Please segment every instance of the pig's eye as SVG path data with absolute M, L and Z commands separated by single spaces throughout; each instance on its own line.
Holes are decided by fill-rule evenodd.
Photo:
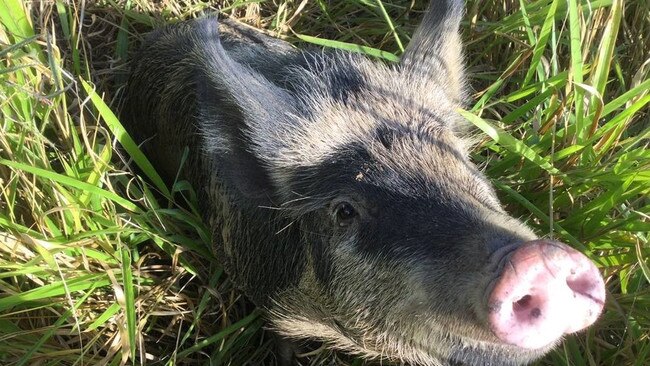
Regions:
M 340 202 L 336 207 L 335 212 L 337 223 L 341 226 L 346 226 L 352 223 L 352 222 L 357 215 L 357 212 L 353 206 L 349 203 L 345 202 Z

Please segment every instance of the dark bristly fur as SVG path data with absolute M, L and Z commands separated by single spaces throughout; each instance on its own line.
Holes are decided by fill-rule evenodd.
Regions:
M 466 364 L 487 365 L 516 365 L 529 362 L 549 350 L 525 350 L 503 344 L 490 331 L 486 322 L 486 291 L 497 276 L 500 256 L 513 245 L 535 238 L 530 230 L 504 212 L 488 182 L 468 159 L 463 122 L 456 111 L 463 98 L 463 73 L 458 27 L 462 12 L 462 0 L 434 1 L 398 65 L 386 65 L 344 52 L 300 51 L 286 43 L 229 22 L 208 18 L 186 22 L 156 31 L 147 38 L 133 63 L 121 119 L 158 169 L 170 180 L 176 176 L 183 151 L 189 147 L 189 157 L 180 174 L 191 182 L 199 194 L 202 213 L 213 230 L 215 250 L 235 284 L 258 305 L 266 309 L 271 325 L 285 337 L 318 339 L 351 353 L 420 365 Z

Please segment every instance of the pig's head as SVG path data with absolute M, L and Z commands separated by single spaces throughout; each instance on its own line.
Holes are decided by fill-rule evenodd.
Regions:
M 304 61 L 276 73 L 286 73 L 280 86 L 248 67 L 234 62 L 218 43 L 210 44 L 199 58 L 205 60 L 205 78 L 199 82 L 200 120 L 209 154 L 213 156 L 222 180 L 240 207 L 251 207 L 260 225 L 272 226 L 273 230 L 259 229 L 253 240 L 278 241 L 273 253 L 237 253 L 231 271 L 244 273 L 242 286 L 252 292 L 275 276 L 283 278 L 249 296 L 262 300 L 276 329 L 285 336 L 320 339 L 352 352 L 425 365 L 453 363 L 480 364 L 522 364 L 541 356 L 567 335 L 593 323 L 602 310 L 605 297 L 603 281 L 594 265 L 583 255 L 561 243 L 538 239 L 530 229 L 504 212 L 490 183 L 468 159 L 463 121 L 456 111 L 462 98 L 463 83 L 458 28 L 462 1 L 435 2 L 398 65 L 387 66 L 346 54 L 317 55 L 303 54 Z M 255 268 L 248 255 L 269 258 Z

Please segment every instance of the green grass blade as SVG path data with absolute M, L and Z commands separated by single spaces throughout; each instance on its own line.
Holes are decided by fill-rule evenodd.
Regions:
M 550 224 L 551 220 L 549 216 L 540 209 L 533 203 L 521 194 L 508 186 L 498 181 L 493 181 L 493 183 L 499 190 L 503 191 L 513 198 L 517 202 L 527 209 L 538 218 L 542 220 L 546 224 Z M 580 241 L 572 235 L 554 220 L 553 223 L 553 229 L 555 233 L 559 233 L 566 241 L 574 247 L 586 253 L 587 249 L 586 246 Z
M 613 53 L 616 45 L 617 36 L 622 16 L 623 0 L 613 0 L 608 23 L 606 27 L 600 43 L 594 69 L 592 73 L 590 83 L 598 92 L 601 97 L 604 93 L 613 57 Z M 592 97 L 590 112 L 592 113 L 596 102 L 595 97 Z
M 650 79 L 647 79 L 635 87 L 627 91 L 615 99 L 608 103 L 604 106 L 602 111 L 601 118 L 605 117 L 630 102 L 642 97 L 650 91 Z
M 44 300 L 55 297 L 64 295 L 68 292 L 84 291 L 94 287 L 110 286 L 111 282 L 106 274 L 90 274 L 67 280 L 66 283 L 59 281 L 27 291 L 0 298 L 0 312 L 5 311 L 17 305 L 25 304 L 27 302 Z
M 31 18 L 27 13 L 22 1 L 18 0 L 0 0 L 0 22 L 15 40 L 17 42 L 27 39 L 35 35 L 31 22 Z
M 129 154 L 137 165 L 152 182 L 159 191 L 167 197 L 171 197 L 170 192 L 160 176 L 121 124 L 115 115 L 105 103 L 102 99 L 86 81 L 82 79 L 81 82 L 84 88 L 107 125 L 111 131 Z
M 260 317 L 260 310 L 255 310 L 250 314 L 245 317 L 239 321 L 225 328 L 218 333 L 211 336 L 199 342 L 193 346 L 183 351 L 178 353 L 178 357 L 184 357 L 189 354 L 199 351 L 202 349 L 223 339 L 229 335 L 239 330 L 248 326 Z
M 382 15 L 386 22 L 401 53 L 405 52 L 404 51 L 404 47 L 398 34 L 397 33 L 396 29 L 390 16 L 387 12 L 383 4 L 383 0 L 376 0 L 376 2 L 380 10 L 381 15 Z
M 529 68 L 522 84 L 522 87 L 526 87 L 532 79 L 538 67 L 551 34 L 555 19 L 556 11 L 558 6 L 559 0 L 553 0 L 548 9 L 545 20 L 542 26 L 538 40 L 534 48 L 533 54 Z
M 72 307 L 68 308 L 50 328 L 21 358 L 17 363 L 16 366 L 22 366 L 33 361 L 32 355 L 42 347 L 48 339 L 50 339 L 69 318 L 74 316 L 74 312 L 78 310 L 94 292 L 98 285 L 93 283 L 83 296 L 75 300 Z
M 121 306 L 117 303 L 114 303 L 109 307 L 99 316 L 90 324 L 86 327 L 85 331 L 92 331 L 99 327 L 103 325 L 112 317 L 119 312 Z
M 583 84 L 582 39 L 581 25 L 578 10 L 578 0 L 568 0 L 569 10 L 570 51 L 571 57 L 571 76 L 573 84 Z M 584 124 L 584 101 L 583 99 L 584 93 L 582 88 L 574 88 L 574 97 L 576 125 L 576 139 L 578 144 L 582 143 L 589 128 Z
M 343 42 L 339 41 L 329 40 L 307 35 L 297 34 L 295 35 L 303 41 L 322 46 L 332 48 L 340 49 L 353 52 L 360 53 L 373 57 L 382 59 L 393 62 L 399 62 L 399 57 L 389 52 L 366 46 Z
M 529 160 L 542 169 L 545 170 L 554 175 L 565 176 L 557 168 L 553 167 L 549 161 L 539 155 L 532 149 L 523 142 L 515 138 L 503 130 L 481 118 L 467 111 L 459 110 L 459 113 L 465 118 L 492 138 L 498 145 L 503 147 L 509 151 L 521 157 Z
M 131 255 L 129 249 L 123 246 L 122 251 L 122 262 L 123 284 L 125 305 L 126 322 L 130 355 L 132 360 L 136 360 L 136 323 L 135 300 L 135 293 L 133 280 Z
M 98 187 L 79 180 L 75 178 L 59 174 L 45 169 L 29 166 L 25 164 L 2 159 L 0 159 L 0 164 L 27 172 L 46 179 L 50 180 L 78 189 L 82 192 L 86 191 L 100 196 L 112 201 L 126 209 L 135 212 L 139 212 L 140 208 L 127 199 L 120 196 L 115 193 Z

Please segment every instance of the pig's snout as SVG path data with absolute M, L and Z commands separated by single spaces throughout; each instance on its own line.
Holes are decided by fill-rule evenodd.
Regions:
M 514 251 L 506 263 L 498 280 L 489 297 L 488 304 L 488 319 L 491 329 L 498 338 L 506 343 L 528 349 L 542 348 L 558 340 L 562 335 L 580 330 L 592 324 L 600 314 L 603 308 L 605 299 L 605 288 L 603 279 L 594 264 L 581 253 L 561 243 L 542 240 L 536 240 L 524 244 Z

